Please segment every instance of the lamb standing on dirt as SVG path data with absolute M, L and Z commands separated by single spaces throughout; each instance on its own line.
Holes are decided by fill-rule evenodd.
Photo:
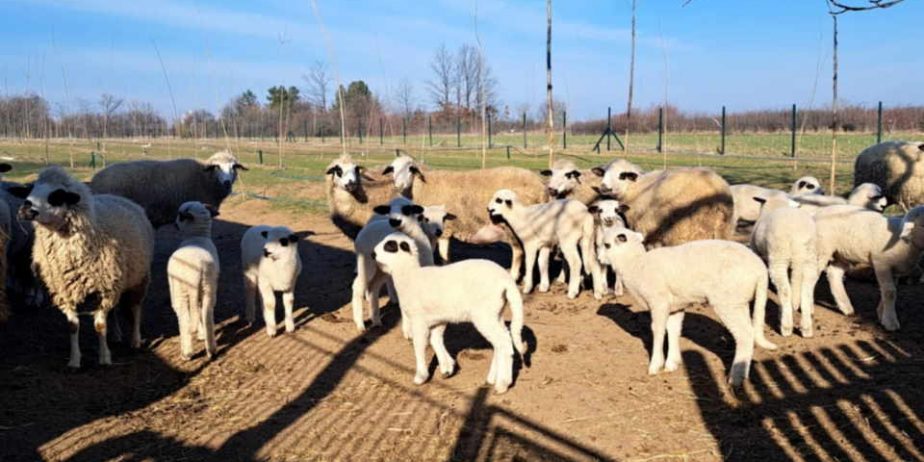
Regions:
M 752 199 L 764 206 L 750 239 L 751 247 L 768 262 L 770 278 L 776 288 L 780 300 L 781 334 L 785 337 L 793 334 L 793 309 L 801 307 L 800 331 L 803 337 L 813 337 L 813 328 L 814 290 L 818 275 L 816 264 L 816 239 L 817 231 L 812 213 L 799 207 L 798 203 L 786 197 L 775 196 L 770 198 L 756 197 Z
M 790 196 L 807 195 L 805 194 L 812 195 L 816 194 L 819 195 L 823 195 L 824 191 L 818 179 L 812 176 L 803 176 L 794 182 L 790 190 Z
M 625 286 L 634 299 L 650 310 L 652 321 L 653 347 L 648 372 L 655 375 L 663 368 L 668 371 L 675 371 L 682 363 L 679 344 L 685 307 L 696 304 L 710 304 L 735 340 L 735 354 L 728 381 L 734 386 L 739 386 L 748 376 L 755 343 L 765 349 L 777 349 L 775 345 L 764 337 L 764 319 L 768 285 L 767 269 L 761 259 L 743 245 L 731 241 L 705 240 L 645 251 L 642 234 L 622 229 L 608 229 L 604 235 L 605 259 L 616 267 Z M 668 340 L 668 352 L 666 362 L 664 355 L 664 339 L 666 332 Z M 749 319 L 749 305 L 752 300 L 754 304 L 753 317 Z
M 523 319 L 523 303 L 514 280 L 502 267 L 490 261 L 473 259 L 442 266 L 421 267 L 416 240 L 401 233 L 392 233 L 375 246 L 372 257 L 383 271 L 391 276 L 402 303 L 402 315 L 406 318 L 411 330 L 416 361 L 415 384 L 423 384 L 429 377 L 425 355 L 428 340 L 436 355 L 441 373 L 447 376 L 453 374 L 455 363 L 445 347 L 442 336 L 448 323 L 470 322 L 492 345 L 494 352 L 486 382 L 493 385 L 497 393 L 505 393 L 513 381 L 513 362 L 514 348 L 523 355 L 526 350 L 522 337 Z M 505 326 L 502 315 L 505 304 L 509 304 L 512 316 L 510 333 Z
M 96 173 L 90 183 L 90 187 L 95 194 L 112 194 L 125 197 L 141 205 L 155 228 L 167 224 L 173 223 L 177 211 L 184 202 L 196 201 L 218 207 L 230 195 L 239 170 L 247 170 L 232 154 L 226 151 L 216 153 L 204 162 L 193 159 L 179 159 L 166 161 L 142 160 L 114 164 Z
M 245 302 L 245 320 L 252 325 L 255 320 L 256 300 L 258 289 L 267 336 L 273 337 L 278 333 L 275 314 L 276 302 L 276 292 L 281 292 L 285 315 L 285 328 L 288 333 L 294 332 L 295 328 L 293 313 L 294 307 L 294 293 L 298 277 L 303 269 L 298 249 L 299 236 L 287 227 L 272 227 L 264 225 L 250 227 L 244 234 L 241 241 L 241 249 Z
M 549 200 L 564 199 L 575 199 L 585 204 L 589 205 L 599 198 L 599 178 L 586 171 L 579 170 L 571 160 L 557 160 L 552 168 L 539 171 L 541 175 L 548 178 L 546 186 L 546 194 Z
M 567 297 L 572 299 L 577 297 L 580 291 L 582 260 L 584 269 L 593 277 L 594 297 L 601 299 L 604 291 L 602 280 L 602 273 L 594 252 L 594 235 L 595 231 L 594 218 L 585 205 L 575 200 L 560 200 L 528 206 L 520 202 L 516 193 L 510 190 L 503 189 L 496 192 L 486 207 L 493 222 L 507 224 L 522 244 L 525 254 L 525 274 L 523 284 L 523 293 L 532 292 L 533 284 L 533 269 L 538 257 L 540 280 L 539 291 L 544 292 L 549 290 L 548 262 L 552 246 L 559 245 L 569 267 L 570 275 Z
M 910 273 L 919 260 L 924 250 L 924 206 L 918 206 L 912 209 L 904 216 L 886 217 L 874 211 L 850 205 L 839 205 L 820 209 L 815 216 L 818 235 L 817 240 L 818 268 L 825 270 L 831 291 L 840 311 L 847 315 L 853 314 L 854 310 L 843 284 L 844 273 L 852 264 L 867 264 L 872 266 L 880 289 L 880 301 L 877 307 L 878 319 L 886 330 L 893 331 L 900 328 L 895 306 L 897 294 L 895 278 Z
M 924 205 L 924 142 L 911 142 L 891 141 L 874 145 L 861 152 L 855 160 L 854 171 L 854 184 L 857 185 L 868 182 L 879 185 L 891 203 L 897 203 L 905 212 L 918 205 Z
M 193 353 L 193 335 L 205 341 L 205 347 L 208 358 L 213 358 L 217 352 L 217 344 L 215 339 L 214 308 L 217 298 L 220 264 L 218 252 L 211 238 L 212 218 L 218 215 L 217 210 L 210 205 L 206 205 L 192 200 L 181 205 L 175 223 L 177 228 L 184 239 L 177 250 L 171 255 L 167 265 L 167 276 L 170 293 L 171 305 L 178 318 L 181 355 L 184 360 L 191 360 Z
M 606 230 L 610 228 L 625 229 L 626 227 L 625 221 L 622 216 L 621 208 L 619 202 L 613 199 L 603 199 L 595 202 L 588 207 L 588 211 L 592 213 L 595 217 L 596 228 L 595 237 L 596 253 L 601 264 L 601 274 L 605 291 L 609 292 L 609 277 L 608 273 L 610 269 L 615 270 L 611 265 L 605 263 L 599 258 L 603 253 L 603 237 Z M 613 288 L 613 294 L 617 296 L 623 295 L 623 284 L 617 273 Z
M 793 196 L 793 200 L 800 204 L 802 209 L 813 213 L 820 208 L 835 205 L 853 205 L 862 207 L 882 213 L 888 205 L 888 201 L 884 196 L 881 189 L 878 185 L 871 183 L 864 183 L 857 186 L 846 199 L 838 196 L 828 196 L 816 194 L 806 194 Z
M 348 154 L 344 154 L 329 164 L 326 170 L 326 192 L 331 220 L 350 240 L 355 239 L 360 230 L 374 217 L 373 207 L 389 202 L 395 195 L 391 183 L 386 181 L 372 181 L 365 173 L 365 168 L 356 164 Z
M 85 184 L 74 179 L 62 168 L 54 166 L 41 171 L 32 187 L 13 188 L 10 192 L 25 199 L 19 211 L 20 218 L 36 222 L 33 253 L 36 272 L 47 287 L 52 303 L 64 313 L 70 326 L 71 353 L 68 367 L 80 367 L 81 357 L 78 339 L 79 323 L 77 308 L 92 293 L 100 298 L 94 314 L 94 323 L 99 339 L 99 363 L 105 365 L 111 364 L 111 356 L 107 343 L 107 315 L 120 301 L 131 308 L 133 316 L 132 348 L 141 347 L 141 308 L 148 286 L 154 243 L 154 232 L 141 207 L 126 198 L 109 195 L 93 195 Z
M 623 159 L 616 159 L 608 165 L 594 168 L 593 172 L 602 178 L 601 192 L 612 196 L 628 208 L 625 217 L 628 226 L 644 235 L 646 245 L 650 247 L 671 246 L 702 239 L 728 239 L 734 232 L 734 202 L 728 183 L 713 171 L 705 168 L 683 168 L 650 172 L 643 175 L 640 168 Z
M 788 199 L 788 194 L 782 191 L 750 184 L 730 185 L 730 190 L 733 196 L 735 216 L 734 222 L 736 225 L 741 224 L 754 224 L 758 219 L 761 212 L 761 204 L 753 199 L 759 197 L 768 200 L 775 197 L 785 198 Z

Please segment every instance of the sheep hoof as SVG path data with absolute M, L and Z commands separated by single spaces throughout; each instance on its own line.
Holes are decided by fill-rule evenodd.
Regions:
M 579 293 L 578 291 L 573 291 L 575 292 L 569 291 L 567 295 L 567 298 L 570 299 L 575 299 L 578 297 Z
M 267 332 L 267 335 L 271 338 L 275 337 L 277 335 L 277 331 L 274 329 L 270 329 L 268 328 L 266 332 Z
M 422 374 L 415 374 L 414 381 L 413 379 L 414 384 L 418 385 L 422 385 L 423 384 L 427 381 L 428 377 L 426 374 L 420 375 Z
M 295 331 L 295 327 L 294 324 L 287 324 L 285 328 L 286 332 L 288 333 L 292 333 Z
M 781 335 L 784 337 L 788 337 L 793 335 L 793 326 L 782 326 L 781 329 Z
M 896 331 L 900 329 L 900 325 L 898 321 L 897 320 L 889 319 L 883 319 L 882 321 L 882 325 L 885 330 L 890 331 Z
M 676 371 L 679 367 L 681 362 L 679 360 L 677 361 L 668 360 L 665 364 L 664 369 L 665 371 L 670 372 Z
M 72 359 L 68 362 L 67 367 L 73 370 L 79 369 L 80 367 L 80 359 Z
M 181 357 L 184 361 L 188 361 L 192 360 L 192 354 L 186 353 L 181 353 Z
M 549 291 L 550 289 L 550 288 L 549 284 L 541 284 L 538 289 L 538 291 L 544 293 Z
M 653 364 L 649 366 L 648 373 L 650 375 L 655 375 L 659 373 L 661 369 L 661 365 L 657 365 Z
M 366 330 L 364 323 L 356 323 L 357 330 L 361 333 L 365 332 Z
M 498 382 L 499 383 L 495 384 L 495 388 L 496 394 L 502 394 L 507 392 L 509 388 L 509 384 L 502 383 Z
M 443 378 L 447 378 L 452 376 L 454 372 L 455 367 L 455 363 L 451 361 L 451 363 L 446 366 L 448 367 L 442 368 L 441 367 L 441 371 Z
M 203 341 L 207 338 L 206 337 L 204 332 L 200 332 L 198 333 L 197 334 L 197 340 Z
M 530 286 L 524 286 L 522 289 L 522 293 L 525 294 L 530 294 L 532 291 L 532 287 Z

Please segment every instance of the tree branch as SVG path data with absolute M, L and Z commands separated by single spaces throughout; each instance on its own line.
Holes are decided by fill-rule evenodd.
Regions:
M 843 0 L 826 0 L 829 10 L 829 14 L 834 15 L 839 15 L 848 12 L 852 12 L 867 11 L 877 9 L 884 9 L 889 8 L 903 2 L 905 0 L 867 0 L 868 4 L 860 6 L 850 5 L 846 4 Z

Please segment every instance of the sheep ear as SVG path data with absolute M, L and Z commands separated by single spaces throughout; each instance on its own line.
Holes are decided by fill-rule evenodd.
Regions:
M 342 174 L 342 169 L 339 165 L 335 165 L 326 170 L 326 174 L 329 175 L 335 174 L 340 175 Z
M 422 173 L 417 166 L 412 166 L 408 169 L 412 172 L 412 174 L 416 175 L 425 183 L 426 183 L 426 179 L 424 175 Z
M 393 166 L 389 165 L 390 166 L 385 167 L 381 173 L 383 175 L 391 174 L 394 171 Z
M 766 198 L 756 196 L 752 198 L 754 199 L 753 200 L 761 204 L 765 204 L 766 202 Z
M 209 211 L 210 216 L 213 218 L 219 215 L 219 212 L 217 208 L 210 204 L 203 204 L 205 208 Z
M 247 171 L 250 169 L 245 166 L 241 164 L 237 163 L 235 163 L 232 168 L 236 170 L 242 170 Z
M 380 205 L 375 207 L 374 207 L 373 211 L 377 214 L 382 215 L 387 215 L 389 214 L 391 209 L 389 205 Z
M 900 236 L 900 238 L 905 239 L 905 240 L 910 239 L 913 230 L 915 226 L 915 222 L 904 222 L 903 225 Z
M 606 169 L 605 168 L 601 166 L 596 166 L 598 167 L 593 167 L 591 170 L 594 174 L 600 177 L 604 177 Z
M 601 212 L 601 210 L 598 206 L 594 205 L 592 205 L 588 207 L 588 211 L 593 214 L 597 214 L 597 213 Z
M 211 172 L 216 171 L 214 170 L 218 169 L 218 165 L 212 164 L 211 164 L 204 167 L 204 171 Z
M 630 208 L 628 205 L 624 204 L 620 204 L 618 208 L 618 212 L 622 214 L 626 213 Z
M 296 234 L 292 233 L 294 234 L 290 234 L 288 237 L 289 242 L 294 243 L 295 243 L 298 241 L 299 237 Z
M 305 231 L 301 231 L 294 233 L 295 236 L 301 239 L 303 239 L 317 234 L 313 231 L 309 230 L 303 230 Z
M 919 150 L 924 151 L 924 143 L 923 143 L 918 146 Z
M 448 221 L 455 220 L 458 218 L 456 215 L 451 213 L 447 213 L 444 217 L 444 221 Z
M 268 237 L 268 231 L 265 230 L 260 232 L 261 235 L 264 239 Z
M 34 185 L 30 184 L 19 186 L 9 186 L 5 190 L 15 197 L 22 199 L 26 199 L 30 194 Z
M 552 171 L 549 169 L 544 169 L 539 171 L 540 175 L 545 176 L 550 176 L 552 175 Z
M 0 173 L 4 173 L 9 171 L 12 170 L 12 165 L 11 165 L 7 163 L 0 163 Z
M 418 214 L 422 214 L 425 210 L 419 205 L 413 204 L 415 205 L 407 205 L 403 206 L 401 210 L 402 214 L 408 216 Z

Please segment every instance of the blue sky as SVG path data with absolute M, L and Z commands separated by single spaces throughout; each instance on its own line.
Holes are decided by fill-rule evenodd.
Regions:
M 405 77 L 413 84 L 417 103 L 431 107 L 424 83 L 432 77 L 428 64 L 439 43 L 452 49 L 463 43 L 475 43 L 475 24 L 498 83 L 500 100 L 514 111 L 528 103 L 533 111 L 544 100 L 545 2 L 538 0 L 379 0 L 318 0 L 319 10 L 330 39 L 327 46 L 309 1 L 238 0 L 186 2 L 178 0 L 0 0 L 0 76 L 5 94 L 33 91 L 73 111 L 81 99 L 95 106 L 102 92 L 151 103 L 167 117 L 174 111 L 155 46 L 164 62 L 179 113 L 200 107 L 216 111 L 234 95 L 249 88 L 262 97 L 269 86 L 279 84 L 304 86 L 303 76 L 317 59 L 330 63 L 344 83 L 361 78 L 388 103 L 398 84 Z M 683 8 L 680 0 L 638 0 L 639 43 L 636 82 L 636 107 L 648 107 L 666 100 L 684 110 L 714 112 L 724 103 L 732 110 L 826 105 L 830 102 L 831 23 L 822 0 L 697 0 Z M 554 0 L 553 69 L 556 98 L 567 102 L 571 119 L 603 116 L 607 105 L 624 109 L 628 76 L 630 1 Z M 890 10 L 846 15 L 841 18 L 841 99 L 870 106 L 880 99 L 888 105 L 924 104 L 924 56 L 919 52 L 924 40 L 924 1 L 909 0 Z

